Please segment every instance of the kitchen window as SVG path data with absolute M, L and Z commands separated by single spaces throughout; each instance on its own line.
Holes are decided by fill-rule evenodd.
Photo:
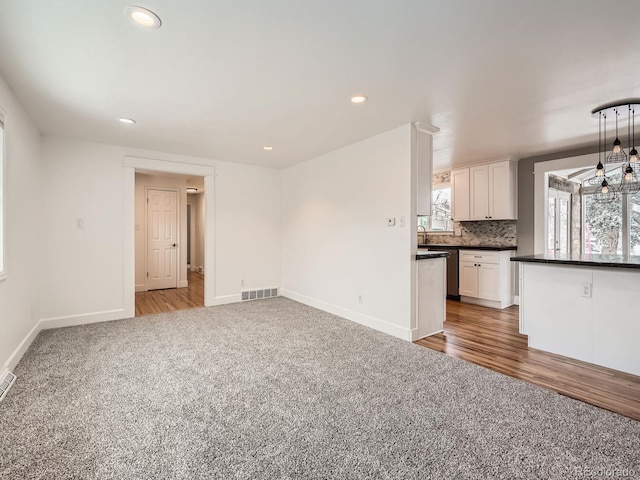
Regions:
M 429 226 L 425 225 L 430 231 L 439 232 L 449 232 L 453 231 L 453 223 L 451 219 L 451 188 L 449 184 L 434 186 L 432 193 L 432 214 L 429 220 Z
M 583 253 L 630 255 L 640 255 L 640 193 L 630 194 L 622 194 L 609 201 L 603 202 L 598 200 L 597 193 L 583 192 Z

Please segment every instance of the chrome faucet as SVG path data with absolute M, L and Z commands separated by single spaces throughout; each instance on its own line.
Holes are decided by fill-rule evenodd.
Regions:
M 418 233 L 418 243 L 426 244 L 427 242 L 427 232 L 426 228 L 422 225 L 418 225 L 417 229 Z M 424 232 L 423 234 L 420 234 L 419 229 L 422 228 Z

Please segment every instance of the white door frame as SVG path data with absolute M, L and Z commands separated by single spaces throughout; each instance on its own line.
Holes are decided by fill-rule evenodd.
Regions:
M 536 163 L 534 165 L 534 254 L 542 254 L 546 252 L 547 230 L 546 223 L 546 213 L 548 210 L 548 178 L 550 172 L 572 168 L 582 168 L 592 166 L 596 164 L 598 159 L 598 153 L 583 155 Z
M 123 270 L 124 280 L 124 308 L 126 316 L 131 317 L 135 316 L 135 169 L 165 173 L 198 176 L 204 177 L 205 188 L 204 195 L 206 213 L 205 218 L 205 253 L 204 304 L 209 307 L 215 303 L 215 257 L 214 253 L 215 243 L 214 189 L 215 168 L 210 165 L 194 163 L 187 163 L 125 155 L 123 161 L 123 178 L 124 256 Z
M 558 245 L 557 235 L 560 231 L 560 202 L 557 200 L 567 200 L 567 210 L 568 220 L 566 228 L 567 248 L 568 253 L 571 253 L 571 214 L 572 194 L 568 192 L 562 191 L 548 186 L 548 205 L 554 202 L 554 252 L 558 252 L 557 243 Z M 547 243 L 550 235 L 548 220 L 549 213 L 548 209 L 546 213 L 547 216 L 545 224 Z

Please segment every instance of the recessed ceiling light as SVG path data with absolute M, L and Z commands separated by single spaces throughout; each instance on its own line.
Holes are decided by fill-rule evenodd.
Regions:
M 125 8 L 125 15 L 135 24 L 143 28 L 156 29 L 162 25 L 160 18 L 152 11 L 142 7 L 136 6 L 129 6 Z
M 350 102 L 354 104 L 360 104 L 365 103 L 368 99 L 367 95 L 361 94 L 355 94 L 350 97 Z
M 136 122 L 134 119 L 122 117 L 119 117 L 118 120 L 120 123 L 127 124 L 135 124 Z
M 273 150 L 273 146 L 267 145 L 263 147 L 263 149 L 269 151 Z

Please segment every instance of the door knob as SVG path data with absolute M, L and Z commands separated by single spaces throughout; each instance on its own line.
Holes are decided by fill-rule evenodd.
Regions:
M 174 247 L 177 247 L 177 243 L 174 243 L 170 246 Z

